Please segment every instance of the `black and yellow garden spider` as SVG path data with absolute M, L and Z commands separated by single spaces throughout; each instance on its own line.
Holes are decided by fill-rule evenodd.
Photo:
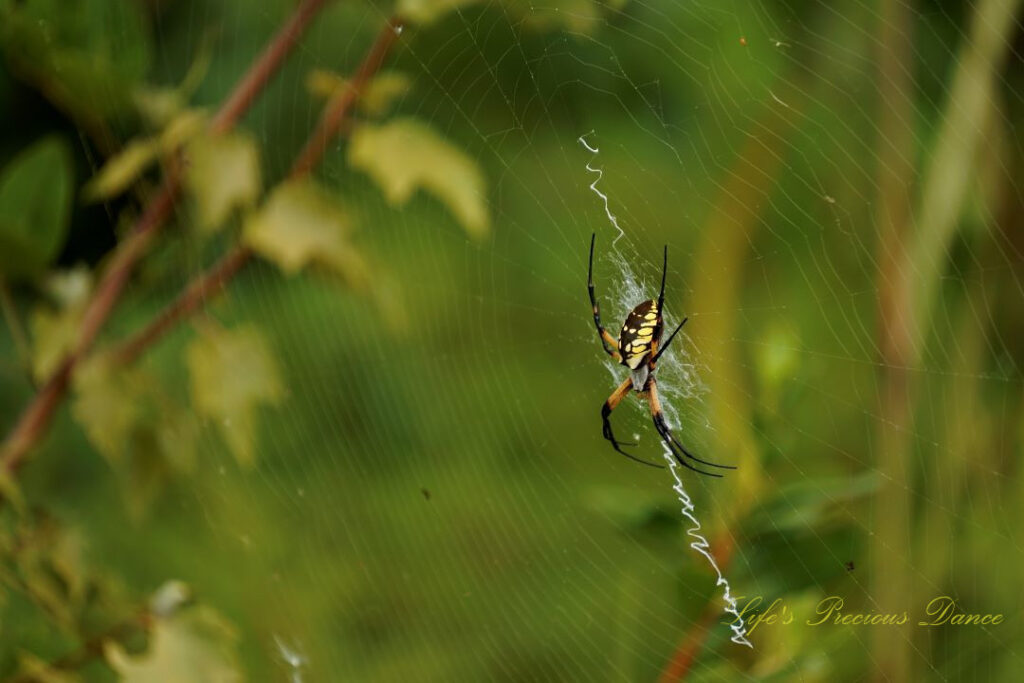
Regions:
M 656 363 L 687 320 L 683 318 L 662 347 L 660 343 L 663 330 L 663 308 L 667 258 L 667 244 L 664 249 L 661 288 L 657 300 L 647 300 L 637 305 L 628 315 L 617 340 L 602 327 L 599 305 L 594 295 L 593 270 L 595 234 L 591 237 L 588 272 L 588 289 L 595 325 L 605 352 L 618 362 L 630 369 L 631 375 L 611 394 L 602 407 L 603 435 L 618 452 L 633 460 L 654 467 L 662 467 L 636 457 L 621 448 L 625 445 L 635 446 L 637 443 L 625 443 L 617 441 L 613 433 L 609 416 L 632 388 L 642 398 L 648 401 L 656 429 L 678 463 L 686 468 L 707 476 L 718 477 L 722 475 L 703 471 L 686 462 L 685 458 L 710 467 L 735 470 L 735 467 L 708 462 L 694 456 L 678 441 L 667 426 L 658 394 L 655 376 Z

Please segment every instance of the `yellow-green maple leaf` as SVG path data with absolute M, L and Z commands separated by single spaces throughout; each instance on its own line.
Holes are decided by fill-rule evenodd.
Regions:
M 276 188 L 261 208 L 249 217 L 243 231 L 243 239 L 255 251 L 278 265 L 285 273 L 293 274 L 314 262 L 330 267 L 358 286 L 363 284 L 367 276 L 367 268 L 360 254 L 348 240 L 352 227 L 352 220 L 339 202 L 310 179 L 286 182 Z
M 244 325 L 231 330 L 206 330 L 189 345 L 186 356 L 190 374 L 191 392 L 196 409 L 217 424 L 237 460 L 244 465 L 252 464 L 253 459 L 258 408 L 262 405 L 276 404 L 283 398 L 284 391 L 277 365 L 263 336 L 255 326 Z
M 414 22 L 424 24 L 432 22 L 453 10 L 473 3 L 478 0 L 399 0 L 395 10 L 396 15 Z
M 261 178 L 258 148 L 250 136 L 240 133 L 230 133 L 218 135 L 204 135 L 194 140 L 188 147 L 189 166 L 186 178 L 188 186 L 196 201 L 200 229 L 210 231 L 220 228 L 235 208 L 249 208 L 257 199 L 261 190 Z
M 137 655 L 130 654 L 120 645 L 110 640 L 104 644 L 104 655 L 108 663 L 119 676 L 122 683 L 235 683 L 242 680 L 239 670 L 235 651 L 237 635 L 233 627 L 213 610 L 200 606 L 165 619 L 159 618 L 154 621 L 147 650 Z
M 109 357 L 99 356 L 90 359 L 77 370 L 74 377 L 75 395 L 71 405 L 72 416 L 82 427 L 93 446 L 108 460 L 122 482 L 129 511 L 140 518 L 172 473 L 190 471 L 194 462 L 197 428 L 195 417 L 169 398 L 154 379 L 140 369 L 118 367 Z
M 82 196 L 85 201 L 97 201 L 114 197 L 125 191 L 157 158 L 161 148 L 158 140 L 146 138 L 129 141 L 119 153 L 113 156 L 101 167 L 99 171 L 83 188 Z
M 205 113 L 199 110 L 185 110 L 173 118 L 158 136 L 139 138 L 129 141 L 119 153 L 109 158 L 99 171 L 82 189 L 82 198 L 87 201 L 99 201 L 112 198 L 126 191 L 147 168 L 163 155 L 170 153 L 201 131 L 206 119 Z
M 75 672 L 57 669 L 44 660 L 30 653 L 23 652 L 18 654 L 18 673 L 11 680 L 23 680 L 35 683 L 76 683 L 81 680 Z
M 91 288 L 91 277 L 87 268 L 80 267 L 65 271 L 53 273 L 46 280 L 45 287 L 56 308 L 45 305 L 40 306 L 33 310 L 29 322 L 32 340 L 31 359 L 33 377 L 41 381 L 48 377 L 66 355 L 73 350 L 78 340 L 79 328 Z
M 401 205 L 409 199 L 417 188 L 423 188 L 443 201 L 470 235 L 478 238 L 486 235 L 489 227 L 489 214 L 487 209 L 485 180 L 478 164 L 463 152 L 441 137 L 429 126 L 413 118 L 398 118 L 382 125 L 363 124 L 354 130 L 348 150 L 348 160 L 351 165 L 369 174 L 382 190 L 392 204 Z
M 129 443 L 131 432 L 143 416 L 142 391 L 136 373 L 120 370 L 112 366 L 106 357 L 97 357 L 80 366 L 74 376 L 75 396 L 71 406 L 72 415 L 83 428 L 91 443 L 106 457 L 116 464 L 123 459 Z
M 396 99 L 407 94 L 412 86 L 412 80 L 406 74 L 395 71 L 384 71 L 375 76 L 363 89 L 357 102 L 361 111 L 372 116 L 380 116 L 388 111 Z M 348 80 L 334 72 L 322 69 L 315 69 L 307 75 L 306 82 L 307 88 L 315 95 L 326 98 L 333 97 L 350 85 Z

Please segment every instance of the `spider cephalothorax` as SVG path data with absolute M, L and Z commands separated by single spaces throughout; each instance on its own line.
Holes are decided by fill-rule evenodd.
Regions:
M 704 475 L 718 477 L 722 475 L 707 472 L 690 465 L 684 458 L 712 467 L 730 469 L 734 467 L 707 462 L 692 455 L 675 437 L 667 426 L 661 406 L 655 376 L 656 363 L 688 318 L 683 319 L 669 337 L 664 346 L 660 346 L 663 329 L 663 309 L 667 256 L 667 245 L 664 250 L 661 288 L 657 300 L 647 300 L 636 306 L 628 315 L 617 340 L 602 327 L 599 305 L 595 297 L 592 273 L 595 235 L 592 235 L 588 271 L 588 289 L 595 324 L 605 352 L 631 371 L 631 376 L 616 389 L 602 407 L 603 435 L 617 451 L 630 458 L 649 465 L 658 466 L 635 457 L 622 449 L 623 444 L 615 439 L 611 426 L 609 416 L 631 389 L 648 401 L 656 429 L 676 460 L 685 467 Z

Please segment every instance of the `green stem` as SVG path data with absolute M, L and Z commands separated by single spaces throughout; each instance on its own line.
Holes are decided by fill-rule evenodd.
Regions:
M 872 609 L 882 612 L 910 611 L 910 556 L 908 481 L 913 385 L 908 366 L 913 342 L 908 308 L 910 267 L 907 245 L 912 220 L 910 186 L 915 173 L 913 158 L 913 71 L 906 65 L 913 64 L 913 7 L 899 0 L 884 0 L 879 18 L 880 50 L 878 61 L 879 107 L 877 249 L 878 322 L 881 365 L 878 394 L 880 420 L 878 424 L 876 470 L 881 473 L 883 483 L 873 501 L 870 542 L 871 588 L 869 598 Z M 909 625 L 873 631 L 874 681 L 912 680 L 912 636 Z
M 933 153 L 925 171 L 921 198 L 915 222 L 918 227 L 910 246 L 910 257 L 916 273 L 910 312 L 913 318 L 911 362 L 920 358 L 947 258 L 949 246 L 956 234 L 967 198 L 968 189 L 976 176 L 978 154 L 986 132 L 984 123 L 999 99 L 996 87 L 1002 65 L 1012 50 L 1012 35 L 1017 26 L 1016 17 L 1022 0 L 983 0 L 976 4 L 970 33 L 963 46 Z

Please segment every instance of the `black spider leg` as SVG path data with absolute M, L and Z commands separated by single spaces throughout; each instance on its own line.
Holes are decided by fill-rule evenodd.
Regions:
M 684 455 L 687 452 L 681 448 L 669 429 L 665 423 L 663 414 L 659 413 L 653 415 L 654 424 L 663 441 L 668 447 L 677 462 L 686 468 L 699 474 L 720 479 L 722 475 L 704 471 L 693 466 L 686 462 L 678 453 L 676 449 L 683 450 Z
M 687 457 L 707 465 L 722 467 L 695 458 L 682 446 L 674 436 L 665 421 L 656 387 L 656 383 L 652 377 L 648 391 L 649 400 L 653 422 L 663 441 L 668 447 L 674 458 L 679 464 L 699 474 L 720 479 L 722 475 L 704 471 L 691 465 L 680 456 L 680 452 Z
M 682 446 L 669 432 L 670 437 L 675 441 L 675 444 L 686 456 L 695 461 L 710 466 L 725 469 L 736 469 L 736 466 L 723 465 L 702 460 L 693 455 Z M 667 341 L 659 350 L 652 360 L 652 364 L 656 362 L 660 356 L 666 349 L 683 325 L 687 322 L 688 318 L 684 318 L 680 324 L 674 330 Z
M 733 470 L 738 469 L 734 466 L 724 465 L 703 460 L 695 456 L 682 445 L 670 430 L 665 421 L 656 386 L 656 381 L 652 376 L 650 384 L 649 396 L 654 424 L 658 432 L 669 446 L 677 460 L 690 469 L 709 476 L 720 477 L 720 475 L 697 470 L 681 460 L 678 455 L 676 449 L 689 459 L 707 466 L 723 469 Z
M 621 357 L 618 351 L 618 345 L 608 332 L 603 328 L 600 317 L 600 311 L 599 304 L 595 296 L 595 290 L 592 277 L 593 258 L 596 233 L 592 233 L 592 237 L 590 245 L 588 272 L 588 291 L 592 309 L 594 323 L 605 352 L 617 361 L 621 361 Z
M 671 334 L 665 344 L 661 345 L 657 353 L 651 361 L 652 364 L 657 362 L 657 361 L 667 348 L 676 335 L 683 326 L 687 322 L 688 318 L 684 318 Z
M 603 405 L 601 412 L 604 438 L 610 442 L 616 451 L 630 459 L 650 467 L 663 468 L 663 466 L 643 460 L 623 450 L 620 446 L 627 445 L 638 445 L 634 443 L 621 443 L 615 438 L 609 417 L 613 411 L 628 393 L 632 385 L 632 380 L 627 378 L 612 394 Z
M 702 460 L 691 453 L 682 445 L 667 426 L 662 413 L 655 417 L 655 424 L 659 432 L 666 441 L 671 441 L 671 445 L 673 445 L 681 451 L 685 456 L 694 461 L 708 466 L 722 469 L 733 470 L 737 469 L 736 466 L 723 465 Z M 712 474 L 709 476 L 722 476 L 717 474 Z M 701 472 L 704 475 L 709 473 Z

